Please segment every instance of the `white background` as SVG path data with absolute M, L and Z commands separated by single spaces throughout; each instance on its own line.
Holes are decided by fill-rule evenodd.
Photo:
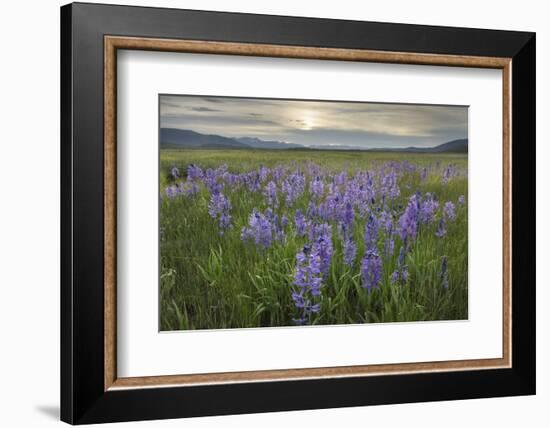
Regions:
M 0 152 L 0 187 L 2 194 L 0 217 L 0 322 L 2 337 L 0 359 L 0 420 L 3 427 L 41 427 L 58 425 L 59 386 L 59 66 L 59 1 L 30 1 L 4 3 L 1 8 L 0 27 L 2 34 L 2 66 L 0 70 Z M 445 427 L 496 426 L 500 428 L 521 426 L 538 427 L 548 426 L 550 397 L 550 369 L 548 365 L 550 334 L 547 306 L 550 272 L 544 268 L 550 258 L 550 248 L 545 242 L 550 236 L 550 207 L 547 183 L 550 183 L 550 158 L 548 118 L 550 114 L 548 98 L 550 94 L 548 53 L 550 49 L 550 29 L 547 22 L 549 14 L 541 0 L 507 1 L 490 1 L 466 0 L 446 5 L 439 1 L 413 1 L 359 2 L 355 0 L 319 1 L 272 0 L 268 1 L 223 0 L 155 1 L 125 1 L 134 4 L 380 21 L 537 31 L 537 73 L 538 77 L 537 114 L 537 173 L 538 177 L 537 232 L 538 257 L 537 288 L 538 396 L 326 410 L 135 423 L 123 426 L 194 427 L 367 426 Z
M 122 377 L 297 368 L 494 358 L 502 357 L 502 223 L 494 220 L 502 218 L 502 162 L 495 161 L 488 169 L 486 164 L 502 157 L 502 70 L 386 64 L 350 63 L 287 59 L 236 57 L 157 52 L 124 51 L 119 53 L 117 75 L 118 171 L 118 300 L 118 375 Z M 469 277 L 469 320 L 463 321 L 373 324 L 368 325 L 219 330 L 158 333 L 158 207 L 150 202 L 158 199 L 158 93 L 176 93 L 309 99 L 465 105 L 469 106 Z

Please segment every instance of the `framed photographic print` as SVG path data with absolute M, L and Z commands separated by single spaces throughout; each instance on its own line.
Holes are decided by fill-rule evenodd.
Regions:
M 61 8 L 62 191 L 61 396 L 62 420 L 74 424 L 535 394 L 535 35 L 531 33 L 75 3 Z

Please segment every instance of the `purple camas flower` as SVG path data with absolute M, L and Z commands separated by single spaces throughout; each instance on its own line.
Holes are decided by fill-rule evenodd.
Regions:
M 350 228 L 354 221 L 355 214 L 352 203 L 351 202 L 347 202 L 344 209 L 343 208 L 342 223 L 345 224 L 348 228 L 349 226 Z
M 271 224 L 272 232 L 274 239 L 279 241 L 283 241 L 285 237 L 283 222 L 283 219 L 279 220 L 279 216 L 271 211 L 272 210 L 268 208 L 266 211 L 266 216 Z
M 426 193 L 424 198 L 420 205 L 419 218 L 420 223 L 430 223 L 434 221 L 436 212 L 439 206 L 439 204 L 430 193 Z
M 224 186 L 222 182 L 220 182 L 218 173 L 220 172 L 210 168 L 206 170 L 203 176 L 203 182 L 211 194 L 217 194 L 222 192 Z
M 354 240 L 353 240 L 352 236 L 346 236 L 343 242 L 344 263 L 349 266 L 353 267 L 356 257 L 357 251 L 357 247 Z
M 177 186 L 173 185 L 172 185 L 165 187 L 165 193 L 168 198 L 172 199 L 177 196 L 178 192 L 178 190 Z
M 385 209 L 380 213 L 379 220 L 379 224 L 382 229 L 389 233 L 393 230 L 393 218 L 391 213 Z
M 310 186 L 310 191 L 313 196 L 318 199 L 321 198 L 324 192 L 324 184 L 320 177 L 316 177 L 315 179 L 311 181 Z
M 425 166 L 422 170 L 421 175 L 421 181 L 425 181 L 426 180 L 428 175 L 428 171 L 426 167 Z
M 310 201 L 306 210 L 306 217 L 309 219 L 314 219 L 319 216 L 318 211 L 319 211 L 317 207 L 313 201 Z
M 232 218 L 230 214 L 225 211 L 220 214 L 219 222 L 220 232 L 221 236 L 222 235 L 224 234 L 225 230 L 231 227 L 231 222 Z
M 285 199 L 287 206 L 291 206 L 303 193 L 305 188 L 305 178 L 299 171 L 295 171 L 295 172 L 289 175 L 283 182 L 281 187 L 283 192 L 286 196 L 285 195 Z
M 441 282 L 444 289 L 448 289 L 449 285 L 448 281 L 447 264 L 447 260 L 446 256 L 443 256 L 442 259 L 440 277 Z
M 374 215 L 370 214 L 365 225 L 365 247 L 368 249 L 375 248 L 378 240 L 378 235 L 379 231 L 378 222 L 377 218 Z
M 407 207 L 402 215 L 399 219 L 399 235 L 404 243 L 408 237 L 411 240 L 415 238 L 417 233 L 418 228 L 419 214 L 419 198 L 417 194 L 415 194 L 410 197 Z
M 212 218 L 217 219 L 219 215 L 224 209 L 226 203 L 226 199 L 222 193 L 216 193 L 211 195 L 210 200 L 208 207 L 209 214 Z
M 191 197 L 195 195 L 199 192 L 199 188 L 195 182 L 188 179 L 184 182 L 180 182 L 178 188 L 179 193 L 180 193 L 188 197 Z
M 294 277 L 292 293 L 292 299 L 296 308 L 299 313 L 299 317 L 293 320 L 297 324 L 302 325 L 306 323 L 310 320 L 312 315 L 320 311 L 320 301 L 322 281 L 321 262 L 321 258 L 317 251 L 317 248 L 306 245 L 298 253 L 296 257 L 297 262 Z
M 408 267 L 405 263 L 405 255 L 406 251 L 404 245 L 400 249 L 396 270 L 392 273 L 391 280 L 392 284 L 399 283 L 406 283 L 408 278 Z
M 397 183 L 397 175 L 394 170 L 387 174 L 382 176 L 381 191 L 382 194 L 389 199 L 392 200 L 396 198 L 400 195 L 400 191 L 399 187 Z
M 320 262 L 321 270 L 324 275 L 328 275 L 330 267 L 331 259 L 333 253 L 332 234 L 332 227 L 326 223 L 320 224 L 313 224 L 310 229 L 310 241 L 313 242 L 312 247 L 319 256 L 320 258 Z
M 329 186 L 329 192 L 326 198 L 324 203 L 320 204 L 321 205 L 325 220 L 334 220 L 339 219 L 342 221 L 350 221 L 342 219 L 346 215 L 353 216 L 353 209 L 352 205 L 346 213 L 344 198 L 336 188 L 331 184 Z
M 277 186 L 274 181 L 269 181 L 265 188 L 264 195 L 266 196 L 268 205 L 275 207 L 278 206 L 277 190 Z
M 231 214 L 230 216 L 231 205 L 230 201 L 220 192 L 211 194 L 210 203 L 209 201 L 208 210 L 209 214 L 213 219 L 217 219 L 220 230 L 220 234 L 224 235 L 223 234 L 225 230 L 231 226 Z
M 187 171 L 187 176 L 189 180 L 201 180 L 203 177 L 203 172 L 201 168 L 193 164 L 192 164 L 188 166 Z
M 465 199 L 464 195 L 461 195 L 460 197 L 459 195 L 458 202 L 460 205 L 464 205 L 465 203 Z
M 452 169 L 452 165 L 448 165 L 444 170 L 442 176 L 442 184 L 447 184 L 449 181 L 452 175 L 453 170 Z
M 270 171 L 270 169 L 262 165 L 259 169 L 258 171 L 258 175 L 261 182 L 262 182 L 266 181 L 269 175 Z
M 256 170 L 251 172 L 247 173 L 242 176 L 242 179 L 245 184 L 250 192 L 258 192 L 261 188 L 261 182 L 259 174 Z
M 314 247 L 317 246 L 321 262 L 321 272 L 327 277 L 329 272 L 333 250 L 332 238 L 331 233 L 327 235 L 322 235 L 314 245 Z
M 387 237 L 384 244 L 384 253 L 386 257 L 390 257 L 393 256 L 394 252 L 394 243 L 393 234 L 390 233 Z
M 226 184 L 232 188 L 233 188 L 233 190 L 241 184 L 241 176 L 238 174 L 230 173 L 228 172 L 224 174 L 223 178 Z
M 249 217 L 248 227 L 243 227 L 241 231 L 241 239 L 244 241 L 254 241 L 256 245 L 262 248 L 269 248 L 275 240 L 282 241 L 285 239 L 285 232 L 284 230 L 288 222 L 287 218 L 284 214 L 281 218 L 269 208 L 263 214 L 255 208 Z
M 445 203 L 443 210 L 445 217 L 449 220 L 453 220 L 456 218 L 455 205 L 450 201 L 449 201 Z
M 364 174 L 358 173 L 354 178 L 354 180 L 347 189 L 350 199 L 354 200 L 359 212 L 360 217 L 363 218 L 370 212 L 371 205 L 374 204 L 376 193 L 371 175 L 368 172 Z
M 353 237 L 353 227 L 355 215 L 354 209 L 352 203 L 348 202 L 342 207 L 341 212 L 338 216 L 341 221 L 339 226 L 343 239 L 343 243 L 344 263 L 352 268 L 354 264 L 357 252 L 357 247 Z
M 267 216 L 261 213 L 255 208 L 254 209 L 249 218 L 249 227 L 243 227 L 241 234 L 241 239 L 245 241 L 249 240 L 253 240 L 257 246 L 265 248 L 269 247 L 271 245 L 273 238 L 273 228 L 271 223 Z
M 295 216 L 294 218 L 296 233 L 297 236 L 302 237 L 307 233 L 308 226 L 309 224 L 305 217 L 302 213 L 301 210 L 296 210 Z
M 286 214 L 284 214 L 283 216 L 282 214 L 281 221 L 281 225 L 284 229 L 288 224 L 288 218 Z
M 376 249 L 370 248 L 372 249 L 367 249 L 361 263 L 361 270 L 362 286 L 370 292 L 374 288 L 379 288 L 379 284 L 381 279 L 382 269 L 382 261 L 378 254 Z
M 278 165 L 272 169 L 272 176 L 275 182 L 279 183 L 283 177 L 286 172 L 286 167 L 282 166 L 283 165 Z
M 441 238 L 445 236 L 447 232 L 445 226 L 445 221 L 443 216 L 442 216 L 439 221 L 438 226 L 436 230 L 435 235 L 439 238 Z
M 297 268 L 295 273 L 294 284 L 310 292 L 312 296 L 319 296 L 321 293 L 320 289 L 322 282 L 320 259 L 319 255 L 314 249 L 308 245 L 303 247 L 302 251 L 297 254 Z
M 346 183 L 347 177 L 347 172 L 345 171 L 343 171 L 338 174 L 335 174 L 333 178 L 333 180 L 334 184 L 338 186 L 343 185 Z
M 331 226 L 326 223 L 313 223 L 310 225 L 309 232 L 309 240 L 312 242 L 316 241 L 318 238 L 324 235 L 331 233 L 331 230 L 327 230 L 327 229 L 331 229 Z

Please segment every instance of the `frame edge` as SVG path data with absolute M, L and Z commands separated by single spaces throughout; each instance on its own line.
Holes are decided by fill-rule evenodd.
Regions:
M 72 4 L 60 7 L 60 20 L 61 24 L 60 41 L 60 126 L 61 133 L 60 150 L 60 163 L 61 167 L 60 182 L 61 187 L 60 208 L 60 227 L 61 231 L 60 246 L 60 273 L 61 281 L 60 322 L 61 326 L 60 349 L 60 371 L 61 375 L 60 384 L 60 420 L 69 423 L 74 423 L 74 392 L 73 385 L 74 381 L 73 370 L 73 321 L 72 242 L 73 237 L 72 222 L 72 135 L 73 131 L 72 122 L 72 103 L 73 99 L 72 54 L 73 43 L 72 26 Z

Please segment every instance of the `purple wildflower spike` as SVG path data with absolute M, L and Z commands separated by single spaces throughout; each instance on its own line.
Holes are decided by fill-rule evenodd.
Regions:
M 313 247 L 320 256 L 321 269 L 324 275 L 328 275 L 333 250 L 332 237 L 332 227 L 326 223 L 320 224 L 313 224 L 310 229 L 310 234 L 309 238 L 312 243 L 313 241 Z
M 379 284 L 381 279 L 382 269 L 382 261 L 375 249 L 367 249 L 366 253 L 362 260 L 361 265 L 361 269 L 362 285 L 370 292 L 374 288 L 379 288 Z
M 265 188 L 264 195 L 266 196 L 268 205 L 275 207 L 278 206 L 277 190 L 277 186 L 274 181 L 270 181 L 266 186 Z
M 419 216 L 419 198 L 417 194 L 413 194 L 410 198 L 406 209 L 402 216 L 399 219 L 399 233 L 402 241 L 405 242 L 406 238 L 414 239 L 417 235 Z
M 371 214 L 368 218 L 365 227 L 365 245 L 367 249 L 375 248 L 378 240 L 378 235 L 379 231 L 378 222 L 377 218 Z
M 454 220 L 456 218 L 455 205 L 450 201 L 449 201 L 445 203 L 443 210 L 446 218 L 450 220 Z
M 231 205 L 230 201 L 222 194 L 224 193 L 219 192 L 211 195 L 210 201 L 208 206 L 208 210 L 209 214 L 213 219 L 217 219 L 220 230 L 220 234 L 223 235 L 225 230 L 231 226 L 231 214 L 230 216 Z
M 406 251 L 404 245 L 400 249 L 396 270 L 392 274 L 391 279 L 392 285 L 399 282 L 406 283 L 408 278 L 408 267 L 405 263 L 405 253 Z
M 441 270 L 440 277 L 442 285 L 444 289 L 448 289 L 449 285 L 448 281 L 447 264 L 447 260 L 446 256 L 442 256 Z
M 165 190 L 165 193 L 168 198 L 172 199 L 177 196 L 178 192 L 178 190 L 177 186 L 173 185 L 169 185 L 171 186 L 167 186 Z
M 343 249 L 344 255 L 344 263 L 349 266 L 353 267 L 356 257 L 357 251 L 357 247 L 354 241 L 351 236 L 349 236 L 344 239 L 344 245 Z
M 306 245 L 296 256 L 297 261 L 293 284 L 294 286 L 291 295 L 293 301 L 296 308 L 300 312 L 299 318 L 294 319 L 294 322 L 299 325 L 303 325 L 310 319 L 312 314 L 319 312 L 321 307 L 319 300 L 321 293 L 322 280 L 321 263 L 321 258 L 316 248 Z
M 256 209 L 254 209 L 249 218 L 249 227 L 243 227 L 241 234 L 241 238 L 243 241 L 252 240 L 259 246 L 265 248 L 269 247 L 271 245 L 273 238 L 273 228 L 271 223 L 267 216 L 261 213 Z
M 296 235 L 300 237 L 304 237 L 307 232 L 308 226 L 309 224 L 305 217 L 302 213 L 301 210 L 296 210 L 295 217 L 294 219 L 295 223 Z
M 187 171 L 187 175 L 188 179 L 193 181 L 196 180 L 202 180 L 203 176 L 203 172 L 201 168 L 193 164 L 192 164 L 188 166 Z
M 428 171 L 426 167 L 424 167 L 421 173 L 421 181 L 426 181 L 428 175 Z
M 439 206 L 439 204 L 430 193 L 426 193 L 425 197 L 421 203 L 419 215 L 419 221 L 422 223 L 430 223 L 434 221 L 436 212 Z
M 342 223 L 349 227 L 352 225 L 354 221 L 355 213 L 352 205 L 351 202 L 347 202 L 344 209 L 343 208 Z
M 310 186 L 310 191 L 313 196 L 318 199 L 323 195 L 324 191 L 324 184 L 320 177 L 316 177 L 315 179 L 311 181 Z
M 445 236 L 447 232 L 445 226 L 445 221 L 443 216 L 442 216 L 439 221 L 438 226 L 436 230 L 435 235 L 439 238 L 441 238 Z

